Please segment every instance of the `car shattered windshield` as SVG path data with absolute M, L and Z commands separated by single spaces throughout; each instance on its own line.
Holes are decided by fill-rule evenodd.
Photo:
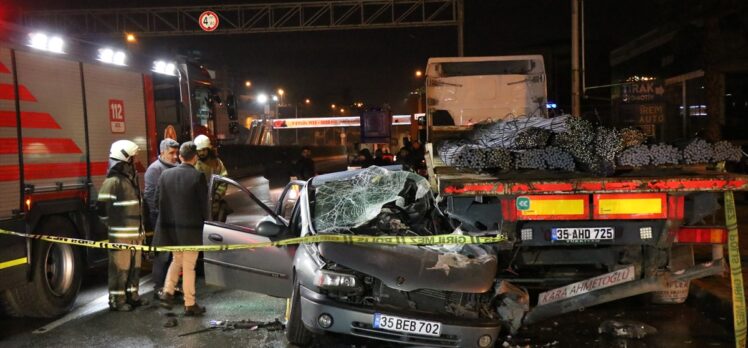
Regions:
M 426 179 L 413 173 L 404 171 L 392 171 L 374 166 L 363 170 L 347 178 L 327 182 L 316 187 L 313 208 L 313 221 L 315 229 L 319 232 L 324 233 L 347 231 L 355 232 L 356 229 L 367 229 L 367 233 L 432 234 L 425 217 L 431 210 L 432 202 L 429 185 Z

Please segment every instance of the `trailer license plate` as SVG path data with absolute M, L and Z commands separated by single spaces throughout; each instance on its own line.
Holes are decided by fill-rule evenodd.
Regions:
M 610 240 L 614 239 L 614 227 L 595 227 L 593 228 L 553 228 L 551 232 L 551 238 L 555 241 L 577 241 L 600 240 Z
M 433 336 L 440 336 L 441 328 L 441 323 L 437 322 L 419 320 L 397 317 L 379 313 L 375 313 L 373 324 L 374 328 L 424 335 Z

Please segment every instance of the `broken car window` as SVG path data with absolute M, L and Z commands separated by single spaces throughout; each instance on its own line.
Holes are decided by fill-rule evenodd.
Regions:
M 407 229 L 402 220 L 409 220 L 411 209 L 415 216 L 430 210 L 432 206 L 417 207 L 420 200 L 430 193 L 430 188 L 426 179 L 413 173 L 404 171 L 390 171 L 381 167 L 372 166 L 351 177 L 344 180 L 328 182 L 316 188 L 314 212 L 314 227 L 319 232 L 330 232 L 335 230 L 348 229 L 359 227 L 373 220 L 382 213 L 392 213 L 389 218 L 376 219 L 385 224 L 381 229 Z M 391 218 L 393 215 L 399 218 Z

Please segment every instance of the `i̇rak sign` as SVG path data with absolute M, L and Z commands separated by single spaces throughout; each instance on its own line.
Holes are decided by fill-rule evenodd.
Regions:
M 125 133 L 125 119 L 124 102 L 121 100 L 109 99 L 109 113 L 110 125 L 111 133 Z

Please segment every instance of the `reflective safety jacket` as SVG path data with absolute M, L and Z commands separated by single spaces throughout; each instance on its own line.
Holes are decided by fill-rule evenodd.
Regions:
M 202 172 L 206 179 L 206 181 L 209 185 L 212 175 L 228 176 L 228 174 L 224 165 L 220 159 L 213 152 L 205 160 L 199 159 L 194 168 L 201 172 Z M 213 192 L 214 196 L 213 197 L 214 201 L 220 200 L 225 194 L 227 188 L 227 184 L 220 184 Z
M 118 239 L 139 239 L 143 237 L 144 231 L 142 224 L 142 205 L 139 187 L 132 164 L 125 162 L 110 160 L 110 168 L 98 194 L 98 207 L 100 219 L 107 225 L 110 241 Z

